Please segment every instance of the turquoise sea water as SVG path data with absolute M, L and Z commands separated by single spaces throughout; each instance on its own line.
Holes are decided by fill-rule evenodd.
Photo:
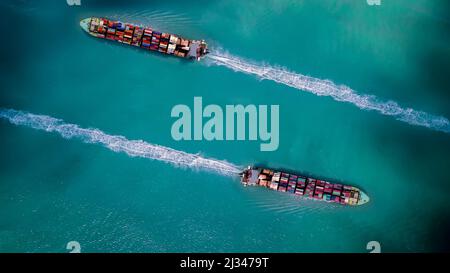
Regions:
M 65 252 L 68 241 L 79 241 L 83 252 L 365 252 L 368 241 L 379 241 L 383 252 L 449 251 L 450 237 L 449 164 L 450 138 L 447 120 L 450 116 L 450 48 L 449 1 L 382 1 L 381 6 L 370 6 L 364 1 L 237 1 L 81 1 L 81 6 L 69 6 L 63 1 L 3 1 L 0 5 L 0 22 L 5 26 L 1 48 L 0 85 L 0 252 Z M 170 111 L 175 104 L 193 105 L 193 96 L 202 96 L 204 104 L 280 104 L 280 146 L 276 152 L 260 152 L 258 142 L 242 141 L 229 142 L 179 141 L 172 140 Z M 365 190 L 372 199 L 366 206 L 352 208 L 305 200 L 259 188 L 246 188 L 222 170 L 256 163 L 303 172 L 347 182 Z M 192 63 L 89 37 L 79 26 L 79 19 L 97 15 L 150 25 L 160 30 L 207 40 L 212 48 L 211 57 L 199 63 Z M 177 166 L 151 158 L 172 155 L 173 162 L 191 157 L 178 151 L 199 155 L 204 161 Z M 118 139 L 111 136 L 122 136 L 119 147 L 110 144 Z M 53 133 L 40 130 L 50 125 Z M 317 79 L 330 81 L 310 85 Z M 176 149 L 167 153 L 164 147 Z M 45 116 L 29 116 L 26 112 Z M 144 140 L 137 144 L 128 140 Z

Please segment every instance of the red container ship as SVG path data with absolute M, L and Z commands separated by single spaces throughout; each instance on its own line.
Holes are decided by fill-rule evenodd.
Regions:
M 183 38 L 173 34 L 165 33 L 154 30 L 152 28 L 139 26 L 120 22 L 104 18 L 90 17 L 80 21 L 80 25 L 86 32 L 95 37 L 103 39 L 111 40 L 153 51 L 160 52 L 164 54 L 172 55 L 183 58 L 199 60 L 208 53 L 207 45 L 204 40 L 191 40 Z
M 353 206 L 365 204 L 371 199 L 361 190 L 353 186 L 335 183 L 291 173 L 263 168 L 250 166 L 241 173 L 241 182 L 246 186 L 258 186 L 268 188 L 277 191 L 286 192 L 311 199 L 320 200 L 345 205 L 349 205 Z

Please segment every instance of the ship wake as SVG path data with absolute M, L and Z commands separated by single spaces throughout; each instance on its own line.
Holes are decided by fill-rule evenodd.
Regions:
M 166 163 L 170 163 L 176 166 L 209 171 L 228 176 L 233 176 L 240 172 L 241 168 L 225 161 L 205 158 L 196 154 L 192 154 L 162 146 L 149 143 L 142 140 L 129 140 L 123 136 L 115 135 L 109 135 L 98 129 L 86 128 L 82 128 L 75 124 L 65 123 L 63 120 L 44 115 L 40 115 L 9 109 L 0 108 L 0 118 L 7 120 L 12 124 L 24 126 L 35 129 L 58 134 L 64 138 L 69 139 L 78 139 L 86 143 L 95 144 L 99 144 L 115 152 L 125 153 L 132 157 L 138 157 L 161 161 Z
M 292 87 L 299 90 L 309 92 L 319 96 L 328 96 L 338 101 L 351 103 L 361 109 L 375 111 L 384 115 L 391 116 L 398 120 L 405 122 L 412 125 L 421 126 L 446 133 L 450 133 L 450 123 L 448 119 L 442 116 L 433 115 L 425 112 L 403 107 L 396 102 L 391 100 L 385 101 L 379 99 L 373 95 L 359 94 L 350 88 L 344 85 L 338 85 L 329 80 L 325 80 L 312 77 L 289 71 L 287 69 L 253 62 L 219 51 L 213 52 L 207 55 L 211 63 L 217 65 L 224 66 L 236 71 L 254 75 L 263 80 L 269 80 Z

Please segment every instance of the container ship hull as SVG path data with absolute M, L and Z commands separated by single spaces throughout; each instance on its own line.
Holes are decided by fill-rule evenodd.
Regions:
M 345 205 L 355 206 L 364 204 L 369 202 L 369 198 L 364 192 L 357 188 L 352 186 L 336 183 L 331 183 L 327 181 L 281 171 L 280 171 L 250 166 L 241 173 L 241 182 L 246 186 L 258 186 L 268 188 L 277 191 L 286 192 L 307 198 Z
M 147 50 L 161 52 L 159 53 L 176 56 L 182 58 L 199 60 L 208 53 L 207 45 L 204 40 L 191 40 L 182 38 L 177 35 L 156 31 L 149 27 L 144 27 L 136 25 L 124 23 L 104 18 L 90 17 L 80 21 L 80 25 L 86 32 L 95 37 L 103 39 L 110 40 L 142 48 Z

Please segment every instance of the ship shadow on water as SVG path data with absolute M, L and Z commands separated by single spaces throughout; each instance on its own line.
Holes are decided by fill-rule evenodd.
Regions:
M 276 215 L 280 215 L 304 217 L 311 214 L 326 213 L 332 213 L 338 211 L 342 211 L 346 209 L 353 209 L 346 206 L 339 205 L 311 199 L 307 199 L 293 194 L 289 194 L 285 192 L 280 192 L 258 187 L 246 187 L 245 191 L 250 195 L 247 202 L 248 206 L 254 207 L 264 212 L 272 213 Z

